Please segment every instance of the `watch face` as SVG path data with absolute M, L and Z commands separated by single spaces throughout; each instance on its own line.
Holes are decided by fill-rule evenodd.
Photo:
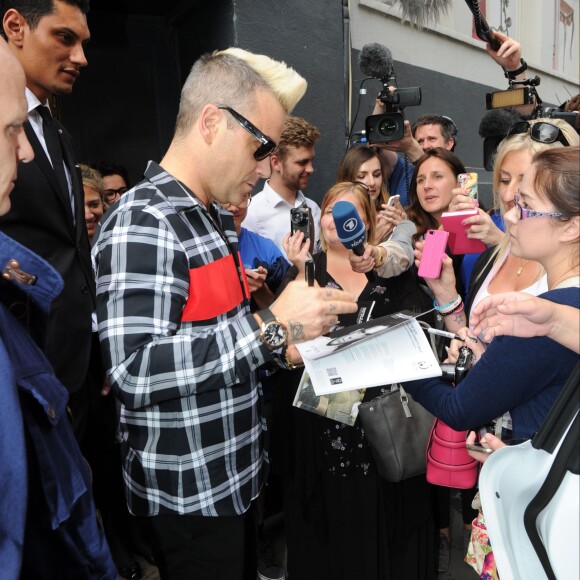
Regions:
M 281 324 L 277 322 L 271 322 L 265 326 L 261 338 L 264 343 L 272 348 L 278 348 L 286 344 L 287 340 L 287 332 L 285 327 Z

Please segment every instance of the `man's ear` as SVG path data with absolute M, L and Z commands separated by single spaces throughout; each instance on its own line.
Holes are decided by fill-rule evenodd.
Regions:
M 196 124 L 203 139 L 209 144 L 213 142 L 218 131 L 218 127 L 223 120 L 223 115 L 222 111 L 212 104 L 208 104 L 203 107 Z
M 281 170 L 282 161 L 279 159 L 278 155 L 274 153 L 270 157 L 270 163 L 272 172 L 276 171 L 278 174 Z
M 455 141 L 453 137 L 449 137 L 451 138 L 446 142 L 446 146 L 447 150 L 452 151 L 454 151 L 453 150 L 455 146 Z
M 5 35 L 9 43 L 13 44 L 18 47 L 21 48 L 24 41 L 24 34 L 25 30 L 28 26 L 26 21 L 22 15 L 14 8 L 11 8 L 6 11 L 2 22 Z

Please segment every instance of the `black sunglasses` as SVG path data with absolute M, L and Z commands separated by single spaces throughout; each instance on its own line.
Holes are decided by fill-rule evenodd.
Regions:
M 530 130 L 530 137 L 536 141 L 545 144 L 550 144 L 557 141 L 566 146 L 570 145 L 568 141 L 558 126 L 548 122 L 538 122 L 534 123 L 527 121 L 522 121 L 514 124 L 510 129 L 507 135 L 507 138 L 517 134 L 523 134 Z
M 277 146 L 271 139 L 260 131 L 247 119 L 229 106 L 223 105 L 218 105 L 219 109 L 227 110 L 242 127 L 261 143 L 257 150 L 252 154 L 257 161 L 260 161 L 271 155 Z

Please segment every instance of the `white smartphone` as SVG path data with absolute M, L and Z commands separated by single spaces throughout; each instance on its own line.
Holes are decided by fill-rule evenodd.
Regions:
M 400 195 L 393 195 L 389 197 L 387 204 L 387 206 L 391 207 L 395 205 L 396 200 L 398 200 L 400 199 Z

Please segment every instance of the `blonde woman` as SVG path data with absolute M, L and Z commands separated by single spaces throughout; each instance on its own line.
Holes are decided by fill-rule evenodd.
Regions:
M 291 407 L 291 400 L 284 404 L 283 397 L 294 397 L 301 375 L 299 370 L 286 372 L 278 381 L 276 407 L 286 409 L 278 424 L 284 432 L 287 464 L 293 466 L 287 471 L 285 510 L 289 574 L 302 580 L 318 580 L 322 578 L 380 580 L 391 579 L 426 580 L 434 577 L 435 563 L 434 526 L 431 516 L 431 493 L 423 475 L 397 484 L 388 483 L 378 475 L 373 457 L 359 421 L 352 426 Z M 339 200 L 353 203 L 367 229 L 367 240 L 372 244 L 375 233 L 375 209 L 364 186 L 343 181 L 331 187 L 322 200 L 320 229 L 323 251 L 314 255 L 316 281 L 321 287 L 345 289 L 355 296 L 361 309 L 366 307 L 375 318 L 405 309 L 424 309 L 425 296 L 409 271 L 395 277 L 368 279 L 364 274 L 351 270 L 348 251 L 338 238 L 332 212 L 333 207 Z M 298 233 L 284 240 L 284 249 L 295 264 L 287 274 L 286 283 L 302 275 L 306 252 L 302 244 L 302 234 Z M 363 400 L 369 400 L 381 394 L 381 387 L 366 390 Z
M 84 212 L 87 231 L 88 236 L 91 243 L 99 222 L 107 208 L 103 199 L 104 189 L 104 182 L 99 172 L 86 165 L 80 164 L 79 166 L 81 170 L 84 194 Z

